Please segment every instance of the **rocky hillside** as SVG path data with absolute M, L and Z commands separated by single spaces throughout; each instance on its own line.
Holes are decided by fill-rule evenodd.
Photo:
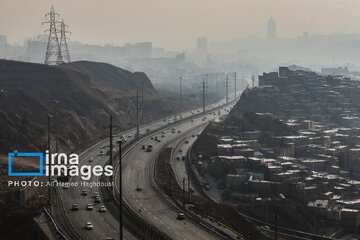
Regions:
M 51 119 L 52 131 L 53 136 L 57 132 L 59 136 L 59 143 L 61 151 L 69 151 L 76 150 L 91 142 L 96 140 L 105 135 L 103 127 L 108 125 L 110 115 L 112 115 L 115 123 L 125 129 L 134 127 L 135 114 L 133 97 L 136 92 L 136 87 L 141 83 L 143 87 L 144 105 L 143 118 L 145 122 L 170 114 L 173 110 L 172 105 L 161 98 L 151 82 L 144 73 L 132 73 L 104 63 L 86 62 L 80 62 L 59 66 L 52 66 L 4 60 L 0 60 L 0 154 L 5 154 L 15 149 L 22 151 L 42 151 L 46 148 L 47 140 L 47 115 L 50 114 L 57 117 Z M 53 146 L 55 142 L 53 137 L 51 141 Z
M 139 86 L 139 89 L 143 88 L 144 94 L 148 97 L 153 97 L 157 98 L 159 94 L 152 84 L 150 80 L 145 73 L 139 72 L 132 73 L 128 71 L 121 69 L 109 64 L 105 63 L 100 63 L 85 61 L 79 61 L 62 65 L 65 67 L 72 69 L 77 70 L 86 74 L 90 77 L 91 82 L 95 85 L 104 89 L 109 90 L 121 92 L 123 96 L 129 95 L 135 95 L 137 86 Z

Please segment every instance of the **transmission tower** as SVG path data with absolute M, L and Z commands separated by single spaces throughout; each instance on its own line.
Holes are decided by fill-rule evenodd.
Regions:
M 61 23 L 57 21 L 57 18 L 61 16 L 55 12 L 53 7 L 52 5 L 50 12 L 45 15 L 46 19 L 48 20 L 42 23 L 45 24 L 49 24 L 49 28 L 44 31 L 49 33 L 47 48 L 45 58 L 45 64 L 52 65 L 54 64 L 57 65 L 61 64 L 63 60 L 62 57 L 61 50 L 58 37 L 58 33 L 55 25 Z
M 205 99 L 208 86 L 207 85 L 207 75 L 206 73 L 206 78 L 203 78 L 201 85 L 202 83 L 202 94 L 203 110 L 203 114 L 205 114 L 205 109 L 206 111 L 205 107 L 206 101 Z
M 179 95 L 180 101 L 180 113 L 182 110 L 182 78 L 181 75 L 179 81 L 180 79 L 180 91 Z
M 226 90 L 226 104 L 228 104 L 229 103 L 228 92 L 229 83 L 228 78 L 228 74 L 226 74 L 225 86 Z
M 69 63 L 70 62 L 71 62 L 70 54 L 68 48 L 67 42 L 68 38 L 67 38 L 66 34 L 71 34 L 71 32 L 67 31 L 68 26 L 66 25 L 65 24 L 63 19 L 60 25 L 61 38 L 60 39 L 60 51 L 64 61 Z
M 236 99 L 237 95 L 236 88 L 237 86 L 236 85 L 237 83 L 236 72 L 234 72 L 234 92 L 235 96 L 234 99 Z
M 140 115 L 143 114 L 144 102 L 143 96 L 142 83 L 140 83 L 139 85 L 138 83 L 136 90 L 136 94 L 135 99 L 131 101 L 131 102 L 135 104 L 136 112 L 136 136 L 135 134 L 136 139 L 139 139 L 140 135 Z M 140 95 L 141 93 L 141 97 Z

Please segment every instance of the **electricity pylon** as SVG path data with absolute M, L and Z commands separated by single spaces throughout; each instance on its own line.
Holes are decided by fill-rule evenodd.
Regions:
M 61 34 L 60 41 L 60 50 L 62 57 L 65 62 L 71 62 L 70 54 L 68 48 L 67 42 L 68 38 L 67 38 L 66 34 L 71 34 L 71 32 L 67 31 L 68 26 L 66 25 L 65 24 L 63 19 L 60 25 L 60 29 Z
M 49 33 L 47 48 L 45 58 L 45 62 L 43 63 L 50 65 L 58 65 L 62 63 L 63 61 L 58 37 L 58 33 L 55 25 L 61 23 L 57 21 L 59 14 L 55 13 L 53 6 L 52 5 L 50 12 L 45 15 L 45 16 L 48 20 L 42 23 L 45 24 L 49 24 L 49 28 L 44 31 Z

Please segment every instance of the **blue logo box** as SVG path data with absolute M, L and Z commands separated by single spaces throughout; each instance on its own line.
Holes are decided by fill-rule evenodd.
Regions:
M 8 153 L 8 176 L 43 176 L 43 153 L 20 153 L 16 150 L 12 153 Z M 12 157 L 39 157 L 40 163 L 39 164 L 40 171 L 38 172 L 12 172 Z

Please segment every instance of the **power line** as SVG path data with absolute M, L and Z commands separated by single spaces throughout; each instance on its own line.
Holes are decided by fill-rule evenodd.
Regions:
M 71 32 L 67 31 L 68 25 L 65 25 L 64 20 L 62 20 L 60 29 L 61 34 L 60 43 L 60 48 L 61 54 L 63 58 L 64 61 L 69 63 L 70 62 L 71 62 L 70 54 L 68 48 L 67 42 L 68 38 L 67 38 L 66 34 L 71 34 Z
M 136 99 L 136 137 L 138 140 L 140 136 L 139 135 L 139 89 L 137 86 Z
M 182 78 L 180 75 L 180 96 L 179 94 L 180 100 L 180 113 L 182 110 Z
M 59 14 L 55 12 L 53 7 L 52 5 L 50 12 L 45 15 L 45 17 L 49 19 L 42 24 L 49 24 L 49 28 L 44 31 L 49 33 L 47 48 L 45 57 L 45 61 L 44 63 L 49 65 L 53 64 L 57 65 L 61 64 L 63 60 L 60 47 L 56 25 L 57 24 L 61 23 L 56 20 L 56 18 L 61 16 Z
M 226 103 L 227 105 L 229 101 L 228 94 L 228 86 L 229 88 L 228 74 L 226 74 L 225 86 L 226 90 Z
M 236 83 L 237 85 L 236 80 L 237 82 L 236 76 L 236 72 L 234 72 L 234 88 L 235 100 L 237 96 L 236 87 Z
M 205 100 L 206 96 L 207 88 L 208 88 L 207 83 L 207 76 L 208 76 L 206 73 L 206 80 L 204 77 L 201 84 L 202 84 L 202 98 L 203 110 L 203 114 L 205 114 L 205 110 L 206 98 Z

